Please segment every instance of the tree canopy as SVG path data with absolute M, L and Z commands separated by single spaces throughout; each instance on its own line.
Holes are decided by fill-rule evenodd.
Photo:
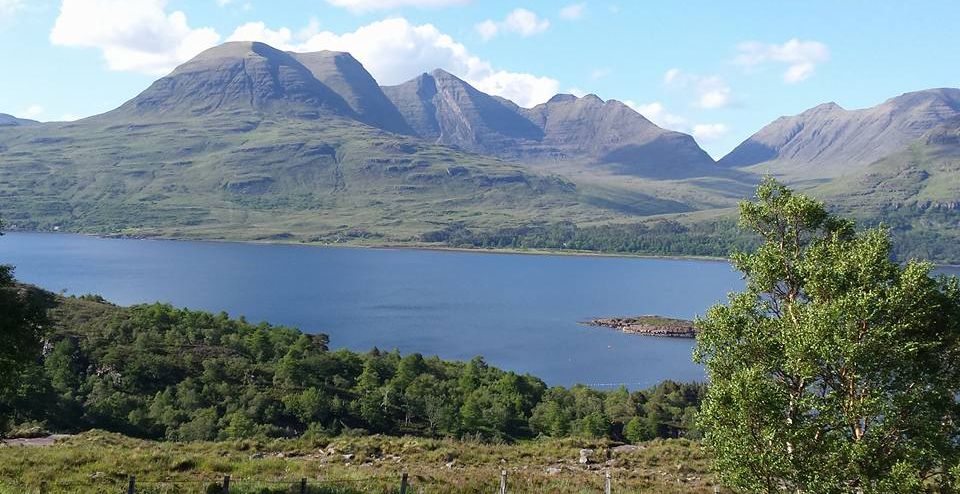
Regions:
M 831 215 L 822 204 L 769 179 L 758 187 L 756 201 L 740 204 L 740 226 L 758 235 L 763 242 L 754 252 L 733 255 L 733 263 L 746 276 L 746 290 L 731 295 L 727 303 L 714 306 L 697 324 L 699 331 L 695 359 L 706 366 L 710 382 L 699 418 L 722 479 L 729 485 L 752 492 L 914 492 L 930 487 L 949 488 L 958 476 L 958 394 L 960 390 L 960 346 L 960 287 L 955 279 L 932 277 L 930 263 L 913 261 L 900 265 L 891 260 L 891 247 L 886 232 L 880 228 L 857 232 L 852 222 Z

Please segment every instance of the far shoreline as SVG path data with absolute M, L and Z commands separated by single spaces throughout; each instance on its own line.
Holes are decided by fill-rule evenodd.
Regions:
M 281 240 L 258 240 L 199 238 L 159 235 L 102 234 L 85 232 L 29 230 L 7 230 L 3 234 L 72 235 L 104 239 L 139 240 L 159 241 L 216 243 L 291 246 L 309 248 L 361 249 L 378 250 L 409 250 L 498 255 L 545 256 L 568 257 L 595 257 L 637 259 L 719 262 L 729 264 L 729 258 L 714 256 L 679 255 L 667 255 L 577 250 L 457 247 L 411 243 L 323 243 L 293 242 Z
M 21 230 L 7 230 L 1 234 L 14 234 L 18 233 L 33 234 L 74 235 L 105 239 L 144 240 L 182 242 L 221 243 L 290 246 L 310 248 L 363 249 L 380 250 L 410 250 L 498 255 L 515 255 L 569 257 L 586 257 L 688 261 L 717 262 L 730 264 L 730 259 L 726 257 L 711 256 L 651 254 L 576 250 L 456 247 L 410 243 L 319 243 L 293 242 L 281 240 L 258 240 L 199 238 L 159 235 L 100 234 L 96 233 L 63 231 Z M 960 264 L 931 262 L 935 268 L 960 268 Z

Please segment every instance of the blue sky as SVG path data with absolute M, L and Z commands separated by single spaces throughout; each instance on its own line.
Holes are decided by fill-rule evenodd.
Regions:
M 5 70 L 0 80 L 0 112 L 43 120 L 72 119 L 110 110 L 138 93 L 166 71 L 208 46 L 230 39 L 256 39 L 293 50 L 335 49 L 353 52 L 382 83 L 395 83 L 436 67 L 446 68 L 486 91 L 508 96 L 526 107 L 545 100 L 555 92 L 594 93 L 603 98 L 623 100 L 660 125 L 693 134 L 704 148 L 717 158 L 777 116 L 794 114 L 829 100 L 849 109 L 871 106 L 906 91 L 960 85 L 960 54 L 956 24 L 960 18 L 960 2 L 828 1 L 655 2 L 615 0 L 551 1 L 419 0 L 0 0 L 0 39 L 7 48 Z

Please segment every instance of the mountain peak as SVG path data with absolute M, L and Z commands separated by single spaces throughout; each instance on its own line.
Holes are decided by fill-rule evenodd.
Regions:
M 114 111 L 143 117 L 174 114 L 203 115 L 213 112 L 265 112 L 280 113 L 314 119 L 323 113 L 332 113 L 351 117 L 355 115 L 344 99 L 316 78 L 308 68 L 290 54 L 260 42 L 239 41 L 225 43 L 206 50 L 151 85 L 147 90 Z
M 720 160 L 722 165 L 740 167 L 769 162 L 775 162 L 786 167 L 811 166 L 816 168 L 804 173 L 809 177 L 831 177 L 864 166 L 900 150 L 932 129 L 960 115 L 960 89 L 948 88 L 938 88 L 902 94 L 873 107 L 855 110 L 845 110 L 833 102 L 822 104 L 791 117 L 782 117 L 761 129 Z
M 387 97 L 371 74 L 349 52 L 325 51 L 302 53 L 290 53 L 293 57 L 307 68 L 315 78 L 341 96 L 356 114 L 359 120 L 369 125 L 391 132 L 403 134 L 412 134 L 413 132 L 400 113 Z
M 0 113 L 0 126 L 14 126 L 27 125 L 40 123 L 34 120 L 22 119 L 9 114 Z
M 549 99 L 546 103 L 549 104 L 566 102 L 575 101 L 578 99 L 575 95 L 567 93 L 558 93 Z

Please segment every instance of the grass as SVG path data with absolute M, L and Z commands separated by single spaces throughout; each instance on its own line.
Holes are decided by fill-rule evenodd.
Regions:
M 292 487 L 305 477 L 313 492 L 397 492 L 402 474 L 407 471 L 413 492 L 436 493 L 457 492 L 470 493 L 493 492 L 499 484 L 501 468 L 508 471 L 509 492 L 602 492 L 605 473 L 610 471 L 615 492 L 679 493 L 713 492 L 713 477 L 709 472 L 708 459 L 698 443 L 683 439 L 651 441 L 634 451 L 616 452 L 612 442 L 585 439 L 539 440 L 508 444 L 493 444 L 468 441 L 376 436 L 279 440 L 181 443 L 145 441 L 102 431 L 89 431 L 46 447 L 0 447 L 0 493 L 38 492 L 41 481 L 48 481 L 48 492 L 120 492 L 130 475 L 135 475 L 144 492 L 203 492 L 219 484 L 224 475 L 231 475 L 231 492 L 244 493 L 298 492 Z M 594 449 L 591 464 L 579 464 L 580 448 Z

